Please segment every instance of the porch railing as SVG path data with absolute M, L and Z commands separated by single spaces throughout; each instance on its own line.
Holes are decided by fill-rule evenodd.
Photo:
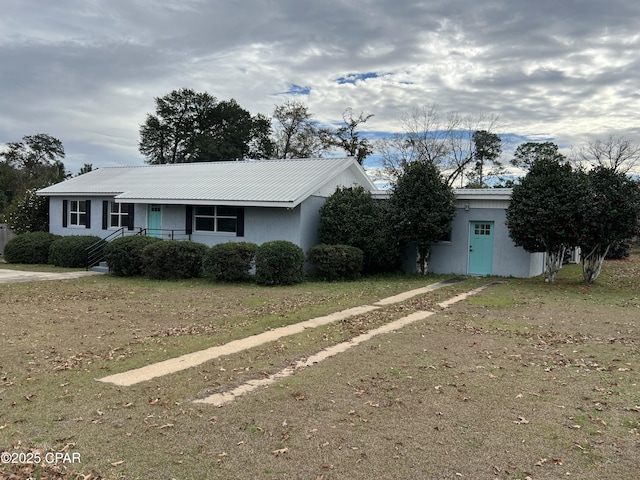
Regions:
M 191 240 L 191 235 L 185 232 L 187 230 L 163 229 L 156 229 L 140 228 L 133 230 L 129 230 L 125 227 L 121 227 L 93 244 L 86 248 L 86 271 L 104 260 L 104 246 L 111 241 L 117 238 L 125 236 L 134 235 L 150 236 L 167 240 Z

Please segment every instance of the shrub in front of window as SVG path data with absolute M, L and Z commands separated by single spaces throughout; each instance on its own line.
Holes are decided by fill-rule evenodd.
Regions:
M 167 240 L 166 241 L 154 242 L 146 246 L 142 251 L 142 270 L 143 274 L 152 279 L 166 280 L 175 280 L 200 277 L 202 270 L 202 264 L 204 255 L 207 249 L 206 245 L 200 243 L 189 241 Z
M 303 271 L 305 259 L 303 249 L 291 242 L 278 240 L 264 243 L 258 247 L 256 254 L 256 282 L 261 285 L 290 285 L 302 282 L 303 278 Z
M 255 264 L 255 258 L 258 245 L 248 242 L 230 242 L 216 245 L 207 250 L 204 257 L 203 266 L 204 274 L 221 281 L 232 282 L 245 281 L 251 278 L 251 271 Z
M 120 237 L 105 245 L 104 250 L 104 257 L 112 274 L 120 276 L 131 276 L 142 275 L 142 252 L 145 247 L 153 243 L 162 241 L 160 239 L 152 237 L 139 235 Z
M 326 245 L 322 244 L 310 248 L 307 253 L 307 259 L 312 265 L 314 277 L 327 281 L 354 280 L 360 277 L 363 269 L 364 259 L 364 254 L 359 248 L 346 245 Z
M 101 240 L 98 236 L 65 236 L 57 239 L 51 245 L 49 253 L 49 263 L 60 267 L 77 268 L 85 267 L 87 260 L 87 248 Z
M 62 237 L 46 232 L 31 232 L 19 235 L 11 239 L 6 245 L 4 249 L 4 257 L 7 262 L 12 263 L 35 264 L 47 264 L 49 259 L 49 252 L 51 244 L 57 239 Z

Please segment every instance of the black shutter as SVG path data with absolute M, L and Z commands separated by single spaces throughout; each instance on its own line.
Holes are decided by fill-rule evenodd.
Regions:
M 109 201 L 106 200 L 102 202 L 102 229 L 107 231 L 108 227 L 109 209 Z
M 191 235 L 193 230 L 193 208 L 191 205 L 187 205 L 186 208 L 186 215 L 185 232 L 187 235 Z
M 63 200 L 62 225 L 65 229 L 68 225 L 68 200 Z
M 244 221 L 245 217 L 244 213 L 244 208 L 237 208 L 237 216 L 236 235 L 239 237 L 244 237 Z
M 128 216 L 128 221 L 127 226 L 128 230 L 133 230 L 134 228 L 134 216 L 135 204 L 129 203 L 131 204 L 127 204 Z
M 91 201 L 87 199 L 85 203 L 86 207 L 86 223 L 85 228 L 87 228 L 87 229 L 91 228 Z

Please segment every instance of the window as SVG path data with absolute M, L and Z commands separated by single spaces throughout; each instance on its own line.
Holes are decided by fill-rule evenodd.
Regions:
M 111 227 L 119 228 L 128 226 L 129 204 L 124 204 L 120 203 L 110 202 L 109 225 Z
M 196 231 L 235 233 L 237 230 L 237 219 L 238 213 L 236 207 L 216 206 L 196 206 L 194 209 L 195 227 Z
M 487 236 L 491 235 L 491 224 L 489 223 L 476 223 L 474 227 L 474 231 L 475 235 L 487 235 Z
M 73 200 L 70 201 L 69 216 L 69 224 L 72 226 L 87 226 L 87 201 Z

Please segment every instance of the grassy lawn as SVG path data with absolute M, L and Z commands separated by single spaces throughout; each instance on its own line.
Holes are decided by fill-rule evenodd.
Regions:
M 563 268 L 555 285 L 545 284 L 540 278 L 528 280 L 508 279 L 465 301 L 392 334 L 381 336 L 220 408 L 192 403 L 196 399 L 278 371 L 296 360 L 420 309 L 437 310 L 437 302 L 491 281 L 472 278 L 403 303 L 303 333 L 131 387 L 117 387 L 94 379 L 349 307 L 366 304 L 443 278 L 392 277 L 331 284 L 310 282 L 287 288 L 213 284 L 207 281 L 163 282 L 102 276 L 62 281 L 0 285 L 1 323 L 0 350 L 0 451 L 79 453 L 81 462 L 31 468 L 0 464 L 0 479 L 14 472 L 39 478 L 175 479 L 393 479 L 397 478 L 542 479 L 636 479 L 640 474 L 640 334 L 640 258 L 637 253 L 628 261 L 607 262 L 596 286 L 581 285 L 578 265 Z

